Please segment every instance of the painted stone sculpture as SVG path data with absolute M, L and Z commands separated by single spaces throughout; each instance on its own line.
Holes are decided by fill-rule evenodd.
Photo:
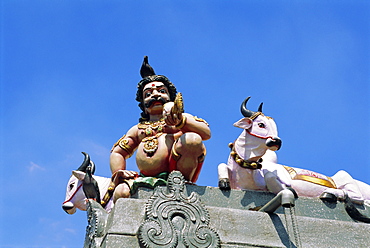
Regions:
M 185 180 L 179 171 L 172 171 L 168 179 L 168 189 L 163 187 L 159 187 L 155 189 L 153 194 L 146 205 L 146 219 L 141 225 L 138 231 L 138 238 L 143 247 L 165 247 L 169 248 L 180 247 L 190 247 L 205 248 L 220 247 L 220 240 L 216 231 L 209 227 L 209 215 L 207 210 L 200 201 L 199 195 L 193 191 L 189 197 L 185 193 Z
M 134 191 L 136 187 L 141 186 L 154 187 L 158 185 L 164 185 L 169 173 L 174 170 L 181 171 L 187 181 L 192 183 L 196 182 L 202 166 L 205 156 L 205 147 L 202 141 L 210 138 L 210 129 L 205 121 L 190 114 L 184 113 L 182 97 L 177 91 L 173 83 L 166 77 L 162 75 L 156 75 L 153 69 L 148 63 L 148 57 L 145 56 L 140 72 L 143 79 L 138 84 L 138 88 L 136 98 L 142 111 L 141 117 L 138 124 L 134 126 L 124 135 L 119 139 L 113 147 L 110 158 L 110 166 L 112 173 L 112 180 L 115 186 L 114 196 L 113 194 L 114 201 L 122 197 L 129 197 Z M 126 170 L 126 159 L 133 155 L 136 149 L 136 161 L 140 174 L 135 172 Z
M 77 208 L 85 212 L 87 208 L 87 199 L 91 199 L 99 203 L 109 213 L 114 206 L 112 198 L 114 188 L 111 181 L 111 178 L 102 177 L 93 175 L 95 171 L 95 164 L 90 160 L 90 156 L 86 153 L 83 153 L 85 157 L 84 161 L 81 165 L 77 170 L 72 171 L 72 175 L 69 180 L 67 184 L 65 201 L 63 202 L 62 207 L 64 211 L 69 214 L 74 214 Z
M 86 210 L 86 199 L 93 199 L 102 204 L 109 212 L 118 198 L 131 196 L 139 186 L 152 188 L 167 184 L 167 178 L 170 172 L 174 170 L 180 171 L 188 183 L 196 183 L 207 151 L 202 141 L 209 139 L 211 134 L 208 124 L 205 120 L 184 112 L 183 99 L 181 93 L 177 93 L 176 87 L 168 78 L 162 75 L 156 75 L 153 68 L 149 65 L 147 56 L 145 56 L 140 72 L 143 79 L 138 83 L 136 98 L 142 111 L 138 124 L 134 126 L 113 145 L 110 158 L 110 166 L 112 173 L 111 179 L 93 176 L 93 164 L 87 154 L 84 162 L 73 174 L 68 183 L 66 197 L 62 207 L 67 213 L 72 214 L 78 209 Z M 126 170 L 126 160 L 133 155 L 136 149 L 136 162 L 140 173 L 133 171 Z
M 273 119 L 262 114 L 262 103 L 257 112 L 247 109 L 246 105 L 250 97 L 247 97 L 241 105 L 241 111 L 244 117 L 233 125 L 244 130 L 231 146 L 231 152 L 227 164 L 221 163 L 218 168 L 219 174 L 219 188 L 224 189 L 259 190 L 277 193 L 286 188 L 291 187 L 296 191 L 299 196 L 314 197 L 319 197 L 325 201 L 350 200 L 358 204 L 370 204 L 370 186 L 365 183 L 354 179 L 346 171 L 339 171 L 334 176 L 330 177 L 304 169 L 295 168 L 277 164 L 275 151 L 281 148 L 281 141 L 278 137 L 277 127 Z

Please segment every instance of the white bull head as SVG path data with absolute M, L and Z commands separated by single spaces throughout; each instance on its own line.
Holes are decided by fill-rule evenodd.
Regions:
M 234 149 L 240 158 L 240 159 L 257 162 L 266 152 L 268 150 L 276 151 L 280 149 L 281 145 L 281 140 L 278 136 L 277 126 L 272 118 L 264 115 L 262 112 L 262 107 L 263 103 L 261 103 L 259 107 L 257 112 L 252 111 L 247 109 L 246 105 L 250 97 L 247 97 L 243 102 L 241 106 L 241 113 L 245 116 L 234 124 L 235 127 L 243 128 L 243 131 L 237 139 L 234 144 Z
M 85 212 L 87 208 L 86 202 L 87 204 L 87 199 L 83 190 L 83 181 L 85 177 L 87 168 L 90 164 L 92 173 L 93 174 L 95 170 L 95 165 L 90 159 L 89 155 L 83 152 L 85 158 L 83 162 L 80 167 L 76 170 L 72 171 L 72 175 L 69 180 L 67 185 L 65 201 L 63 202 L 62 207 L 64 211 L 69 214 L 74 214 L 77 208 Z M 93 176 L 96 181 L 98 182 L 101 199 L 103 199 L 103 197 L 107 191 L 110 183 L 110 178 L 101 177 L 97 176 Z M 112 200 L 105 207 L 108 212 L 112 207 Z

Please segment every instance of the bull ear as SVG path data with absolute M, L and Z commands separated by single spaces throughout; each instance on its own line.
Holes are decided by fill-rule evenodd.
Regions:
M 84 178 L 86 173 L 78 170 L 74 170 L 73 172 L 72 170 L 72 173 L 77 179 L 82 181 Z
M 233 124 L 236 127 L 244 129 L 249 129 L 252 125 L 253 121 L 249 118 L 245 117 L 246 118 L 243 118 Z

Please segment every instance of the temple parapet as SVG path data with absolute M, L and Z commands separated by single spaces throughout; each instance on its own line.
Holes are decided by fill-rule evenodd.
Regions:
M 370 242 L 370 224 L 355 222 L 348 214 L 343 203 L 325 203 L 315 198 L 296 198 L 294 208 L 279 208 L 272 214 L 257 211 L 261 207 L 274 198 L 274 194 L 264 192 L 231 190 L 223 191 L 216 187 L 186 185 L 180 172 L 172 172 L 169 180 L 169 185 L 158 187 L 154 190 L 139 188 L 138 192 L 130 198 L 118 200 L 111 213 L 107 214 L 95 201 L 89 199 L 88 218 L 88 225 L 84 247 L 103 247 L 107 248 L 124 247 L 128 248 L 147 247 L 310 247 L 366 247 Z M 370 216 L 370 209 L 356 205 L 357 209 L 365 215 Z

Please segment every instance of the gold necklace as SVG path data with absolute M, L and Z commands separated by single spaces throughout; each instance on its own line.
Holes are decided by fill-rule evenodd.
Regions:
M 138 124 L 138 128 L 144 130 L 147 137 L 146 137 L 141 141 L 144 143 L 143 150 L 148 156 L 152 157 L 158 148 L 158 139 L 163 133 L 163 128 L 165 124 L 165 122 L 162 118 L 161 120 L 153 122 L 154 121 L 148 121 L 142 122 Z M 155 130 L 156 134 L 154 135 L 153 136 Z
M 153 135 L 153 131 L 156 130 L 158 132 L 163 132 L 163 127 L 165 124 L 165 123 L 164 119 L 160 119 L 159 121 L 149 121 L 141 122 L 138 124 L 138 128 L 141 129 L 145 130 L 146 137 L 147 136 L 151 136 Z

